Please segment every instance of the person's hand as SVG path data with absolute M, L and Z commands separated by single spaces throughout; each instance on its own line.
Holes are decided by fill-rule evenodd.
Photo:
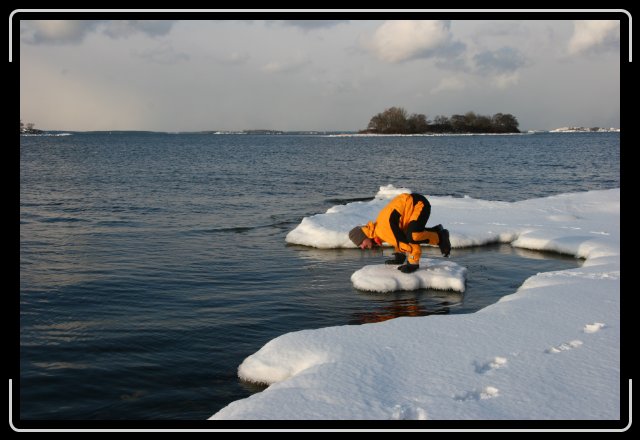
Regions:
M 419 265 L 417 264 L 413 264 L 407 263 L 403 265 L 398 267 L 398 271 L 399 270 L 404 273 L 411 273 L 416 271 L 419 267 Z
M 439 248 L 444 257 L 449 257 L 449 256 L 451 249 L 451 245 L 449 236 L 449 232 L 447 229 L 443 229 L 439 231 L 438 230 L 439 242 Z

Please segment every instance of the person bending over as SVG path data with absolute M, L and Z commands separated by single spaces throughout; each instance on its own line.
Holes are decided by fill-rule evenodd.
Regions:
M 449 237 L 449 231 L 440 224 L 430 228 L 425 228 L 430 215 L 431 206 L 426 197 L 416 193 L 404 193 L 397 196 L 380 211 L 375 222 L 369 222 L 365 225 L 354 227 L 349 233 L 349 238 L 354 244 L 362 249 L 369 249 L 380 246 L 385 242 L 391 244 L 394 248 L 393 258 L 384 262 L 388 264 L 394 264 L 401 265 L 397 268 L 405 273 L 411 273 L 419 268 L 419 262 L 422 252 L 420 244 L 428 244 L 437 246 L 445 257 L 449 256 L 451 248 Z

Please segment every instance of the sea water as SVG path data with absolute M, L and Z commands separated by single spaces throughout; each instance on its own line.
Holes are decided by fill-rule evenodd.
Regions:
M 322 250 L 285 244 L 284 236 L 306 216 L 320 213 L 333 206 L 374 197 L 380 186 L 390 184 L 434 196 L 472 197 L 488 200 L 514 201 L 572 192 L 620 187 L 620 133 L 546 133 L 494 136 L 339 137 L 312 135 L 228 135 L 127 132 L 54 135 L 20 137 L 20 206 L 19 377 L 13 380 L 20 393 L 13 409 L 23 420 L 203 420 L 231 402 L 260 390 L 237 380 L 236 370 L 241 361 L 270 340 L 286 332 L 335 325 L 363 324 L 397 317 L 474 312 L 515 291 L 526 278 L 539 272 L 575 267 L 581 262 L 554 254 L 517 250 L 506 244 L 452 250 L 452 260 L 470 269 L 465 294 L 429 290 L 386 294 L 363 293 L 352 288 L 349 275 L 366 264 L 380 263 L 382 254 L 351 249 Z M 427 248 L 425 256 L 438 255 L 435 249 Z

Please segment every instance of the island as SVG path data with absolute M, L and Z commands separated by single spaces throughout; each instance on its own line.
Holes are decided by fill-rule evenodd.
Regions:
M 21 119 L 20 122 L 20 134 L 39 134 L 43 133 L 43 131 L 38 129 L 35 129 L 35 124 L 30 122 L 26 124 L 24 124 Z
M 456 133 L 520 133 L 519 124 L 516 117 L 507 113 L 497 113 L 492 116 L 479 115 L 472 111 L 463 114 L 455 114 L 450 117 L 439 115 L 430 122 L 424 114 L 409 114 L 403 107 L 392 107 L 372 117 L 366 129 L 358 132 L 362 134 L 399 134 Z

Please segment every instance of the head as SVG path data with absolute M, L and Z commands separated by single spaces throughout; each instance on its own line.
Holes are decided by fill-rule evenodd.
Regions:
M 365 238 L 359 246 L 362 250 L 376 248 L 378 247 L 377 243 L 375 243 L 372 239 L 368 238 Z
M 365 249 L 371 249 L 377 246 L 376 244 L 371 238 L 367 237 L 360 226 L 356 226 L 356 227 L 352 229 L 349 233 L 349 237 L 352 242 L 357 246 L 364 250 Z

